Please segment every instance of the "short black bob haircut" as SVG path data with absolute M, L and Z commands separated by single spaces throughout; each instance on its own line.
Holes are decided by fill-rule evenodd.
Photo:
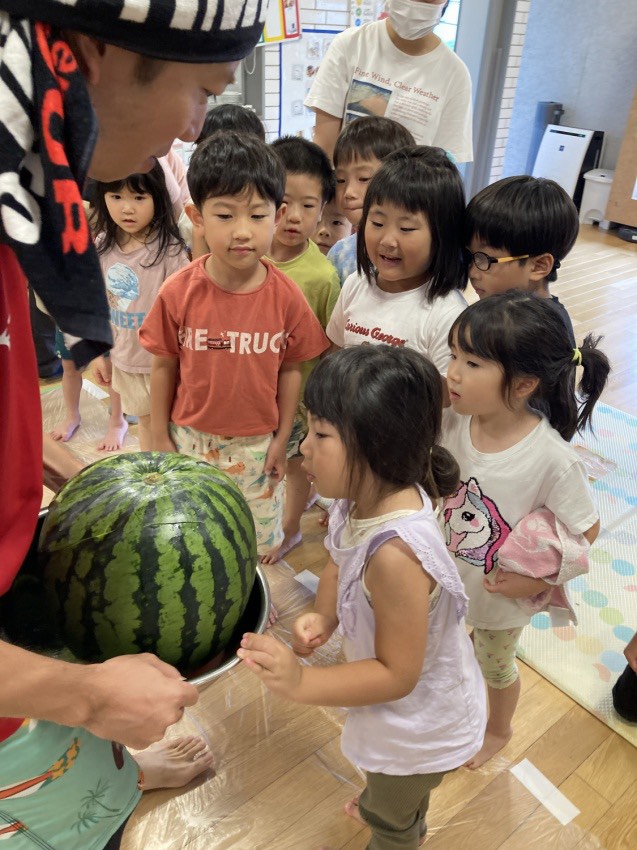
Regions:
M 194 152 L 190 162 L 187 178 L 192 201 L 199 210 L 206 200 L 213 197 L 240 195 L 246 191 L 254 191 L 265 200 L 272 201 L 277 209 L 282 204 L 285 188 L 285 172 L 280 162 L 267 144 L 253 135 L 227 131 L 218 131 L 199 145 Z
M 341 131 L 337 139 L 333 154 L 334 168 L 343 167 L 356 160 L 369 160 L 374 158 L 380 161 L 384 160 L 389 154 L 401 148 L 416 145 L 415 139 L 409 130 L 394 120 L 379 116 L 365 116 L 346 124 Z
M 572 200 L 563 188 L 553 180 L 523 175 L 504 178 L 484 188 L 469 202 L 466 213 L 465 246 L 474 238 L 495 249 L 506 251 L 511 256 L 528 254 L 532 257 L 547 253 L 554 257 L 554 266 L 546 278 L 547 283 L 555 281 L 560 263 L 572 249 L 579 231 L 579 219 L 577 210 Z M 527 260 L 520 260 L 521 265 Z
M 531 406 L 545 413 L 550 423 L 565 440 L 569 440 L 589 422 L 595 405 L 606 383 L 610 370 L 610 364 L 605 354 L 597 348 L 600 338 L 589 334 L 580 347 L 583 375 L 576 392 L 576 366 L 579 359 L 573 348 L 563 319 L 546 298 L 518 290 L 511 290 L 485 298 L 469 306 L 457 317 L 449 332 L 449 346 L 456 344 L 463 352 L 498 364 L 503 371 L 502 394 L 506 404 L 510 405 L 510 395 L 515 379 L 524 376 L 538 378 L 538 386 L 528 400 Z
M 375 476 L 378 497 L 418 484 L 434 499 L 451 495 L 459 484 L 459 468 L 450 453 L 439 445 L 442 419 L 442 378 L 429 359 L 412 349 L 385 345 L 365 345 L 339 350 L 322 359 L 310 375 L 304 393 L 304 402 L 311 416 L 328 421 L 338 432 L 345 446 L 347 458 L 348 498 L 355 499 L 368 468 Z
M 186 247 L 181 237 L 175 221 L 172 204 L 166 184 L 164 170 L 159 162 L 155 161 L 153 168 L 148 172 L 134 174 L 122 179 L 108 182 L 92 181 L 92 203 L 95 213 L 95 219 L 92 225 L 95 233 L 101 236 L 97 250 L 100 255 L 105 253 L 118 244 L 119 228 L 109 214 L 105 199 L 106 193 L 118 193 L 125 187 L 135 194 L 148 194 L 153 198 L 154 212 L 149 227 L 149 246 L 155 249 L 155 255 L 147 267 L 151 267 L 162 261 L 167 250 L 175 251 L 180 247 Z
M 315 143 L 297 136 L 286 135 L 271 143 L 271 147 L 281 162 L 287 174 L 298 175 L 305 175 L 317 179 L 321 186 L 321 197 L 324 204 L 330 202 L 335 196 L 335 180 L 334 173 L 329 159 L 323 150 Z
M 458 170 L 442 148 L 427 146 L 413 146 L 390 153 L 370 181 L 365 198 L 357 239 L 357 270 L 372 281 L 375 271 L 366 249 L 364 234 L 371 207 L 388 203 L 413 213 L 421 213 L 426 217 L 432 237 L 432 256 L 428 271 L 429 285 L 427 296 L 429 302 L 456 289 L 464 290 L 467 283 L 467 269 L 463 254 L 464 246 L 463 241 L 465 213 L 465 202 L 463 182 Z
M 265 128 L 255 111 L 240 104 L 232 103 L 223 103 L 214 106 L 207 112 L 201 132 L 196 142 L 197 146 L 214 133 L 220 130 L 226 130 L 255 135 L 265 142 Z

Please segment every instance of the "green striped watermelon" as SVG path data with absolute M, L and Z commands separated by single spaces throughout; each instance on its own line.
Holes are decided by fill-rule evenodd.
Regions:
M 257 559 L 255 530 L 250 508 L 232 479 L 203 461 L 175 453 L 144 452 L 111 456 L 86 468 L 62 488 L 51 505 L 40 536 L 39 553 L 48 594 L 56 611 L 63 637 L 74 654 L 82 660 L 97 661 L 124 654 L 150 651 L 187 673 L 197 668 L 224 649 L 245 608 L 255 579 Z

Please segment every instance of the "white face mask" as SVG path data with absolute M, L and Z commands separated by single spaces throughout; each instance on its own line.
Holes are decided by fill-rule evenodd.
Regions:
M 440 21 L 444 4 L 435 4 L 413 0 L 387 0 L 386 9 L 390 21 L 398 36 L 406 40 L 414 40 L 419 39 L 431 33 Z

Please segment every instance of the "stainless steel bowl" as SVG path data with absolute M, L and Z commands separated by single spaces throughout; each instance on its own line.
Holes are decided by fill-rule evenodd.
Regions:
M 244 613 L 236 628 L 225 652 L 228 657 L 221 665 L 208 671 L 204 669 L 188 678 L 189 682 L 199 687 L 207 685 L 215 680 L 236 666 L 241 660 L 236 654 L 242 637 L 245 632 L 263 633 L 267 628 L 271 604 L 271 596 L 267 580 L 261 567 L 257 566 L 255 582 Z
M 0 621 L 9 640 L 34 651 L 63 657 L 67 660 L 75 660 L 69 650 L 60 641 L 55 627 L 50 620 L 50 613 L 41 582 L 37 559 L 37 545 L 42 524 L 47 514 L 47 508 L 40 511 L 32 544 L 12 589 L 0 599 Z M 263 633 L 267 627 L 271 604 L 271 596 L 264 570 L 257 564 L 255 581 L 243 615 L 237 624 L 218 666 L 208 669 L 204 666 L 188 677 L 188 681 L 199 687 L 208 685 L 236 666 L 240 661 L 236 654 L 244 632 Z

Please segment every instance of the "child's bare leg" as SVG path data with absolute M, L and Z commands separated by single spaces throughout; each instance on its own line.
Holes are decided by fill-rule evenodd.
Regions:
M 489 708 L 489 714 L 483 746 L 473 758 L 467 761 L 465 766 L 475 770 L 492 757 L 507 744 L 512 735 L 512 719 L 520 696 L 520 681 L 515 658 L 516 648 L 522 631 L 522 627 L 502 630 L 484 630 L 475 628 L 473 632 L 474 649 L 487 685 Z
M 489 714 L 483 746 L 476 755 L 464 765 L 471 769 L 476 769 L 490 759 L 506 745 L 513 735 L 512 721 L 519 699 L 521 687 L 520 679 L 518 677 L 514 682 L 505 688 L 499 690 L 487 685 L 489 708 Z
M 143 773 L 142 790 L 146 791 L 158 788 L 178 788 L 187 784 L 199 775 L 213 766 L 215 758 L 202 737 L 188 736 L 179 738 L 166 740 L 134 755 L 135 759 Z
M 121 396 L 116 391 L 109 389 L 111 412 L 107 431 L 105 436 L 97 446 L 98 450 L 107 451 L 116 451 L 121 449 L 128 429 L 128 424 L 124 418 L 121 401 Z
M 138 436 L 140 451 L 151 451 L 151 445 L 150 415 L 138 416 Z
M 302 542 L 302 538 L 300 526 L 301 518 L 306 506 L 310 490 L 310 484 L 301 467 L 302 460 L 301 456 L 289 459 L 286 474 L 285 507 L 284 505 L 283 528 L 284 538 L 280 546 L 262 558 L 262 563 L 275 563 L 285 556 L 288 552 Z
M 80 409 L 80 397 L 82 386 L 82 372 L 78 370 L 72 360 L 63 359 L 62 391 L 66 410 L 66 416 L 64 420 L 56 425 L 54 429 L 49 434 L 54 440 L 65 442 L 69 440 L 78 428 L 81 422 Z

